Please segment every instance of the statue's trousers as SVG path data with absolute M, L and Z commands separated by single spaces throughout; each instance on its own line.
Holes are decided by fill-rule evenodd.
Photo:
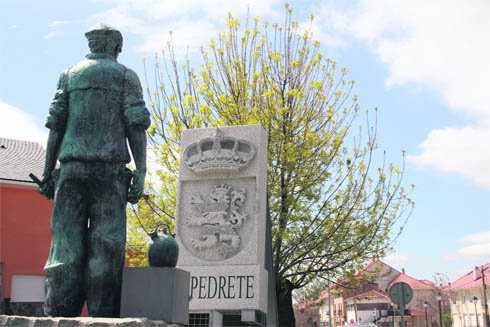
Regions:
M 90 317 L 118 317 L 119 313 L 122 271 L 124 263 L 126 228 L 126 202 L 131 173 L 123 163 L 113 163 L 72 161 L 61 164 L 59 177 L 57 181 L 51 222 L 52 242 L 48 259 L 44 269 L 48 276 L 46 282 L 46 290 L 45 313 L 50 316 L 79 316 L 86 300 Z

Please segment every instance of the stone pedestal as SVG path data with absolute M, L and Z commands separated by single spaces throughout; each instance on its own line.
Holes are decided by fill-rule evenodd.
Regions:
M 162 320 L 171 323 L 188 324 L 189 306 L 189 295 L 190 273 L 182 269 L 172 268 L 144 267 L 142 268 L 125 268 L 123 272 L 123 280 L 121 302 L 121 317 L 144 317 L 154 320 Z
M 269 217 L 267 215 L 267 158 L 268 140 L 265 130 L 259 125 L 240 126 L 184 130 L 182 134 L 178 192 L 175 228 L 179 251 L 178 267 L 187 270 L 191 273 L 189 310 L 195 314 L 209 314 L 213 326 L 244 324 L 263 325 L 266 319 L 269 326 L 276 326 L 275 287 L 272 275 Z
M 181 327 L 181 324 L 169 324 L 163 321 L 155 321 L 144 318 L 126 318 L 122 319 L 116 318 L 103 318 L 81 317 L 74 318 L 54 317 L 37 317 L 15 316 L 0 315 L 0 327 Z

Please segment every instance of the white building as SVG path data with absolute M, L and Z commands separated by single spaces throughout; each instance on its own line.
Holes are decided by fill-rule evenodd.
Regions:
M 489 286 L 487 285 L 490 278 L 490 262 L 485 265 L 480 267 L 476 267 L 471 271 L 462 276 L 451 285 L 450 291 L 451 311 L 453 323 L 453 327 L 488 327 L 485 317 L 485 304 L 490 298 Z M 481 273 L 483 269 L 484 274 Z

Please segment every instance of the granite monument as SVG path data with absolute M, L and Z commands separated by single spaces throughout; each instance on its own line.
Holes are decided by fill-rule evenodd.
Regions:
M 262 325 L 266 315 L 270 314 L 267 324 L 274 323 L 275 308 L 271 309 L 275 302 L 270 300 L 273 294 L 273 282 L 270 277 L 270 250 L 267 208 L 267 136 L 261 125 L 239 126 L 185 130 L 182 134 L 176 221 L 176 238 L 179 244 L 180 254 L 177 266 L 191 273 L 189 292 L 190 299 L 189 308 L 190 312 L 200 313 L 207 312 L 211 315 L 211 326 L 225 325 L 226 316 L 238 313 L 242 322 Z

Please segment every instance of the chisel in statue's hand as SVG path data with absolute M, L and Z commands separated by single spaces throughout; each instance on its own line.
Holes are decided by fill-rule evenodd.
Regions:
M 37 184 L 39 188 L 39 193 L 45 197 L 49 200 L 53 199 L 54 197 L 54 185 L 51 179 L 49 179 L 45 182 L 42 182 L 38 177 L 31 173 L 30 172 L 29 176 L 33 181 L 33 182 Z
M 29 176 L 37 185 L 41 186 L 42 182 L 39 178 L 32 173 L 30 173 Z

